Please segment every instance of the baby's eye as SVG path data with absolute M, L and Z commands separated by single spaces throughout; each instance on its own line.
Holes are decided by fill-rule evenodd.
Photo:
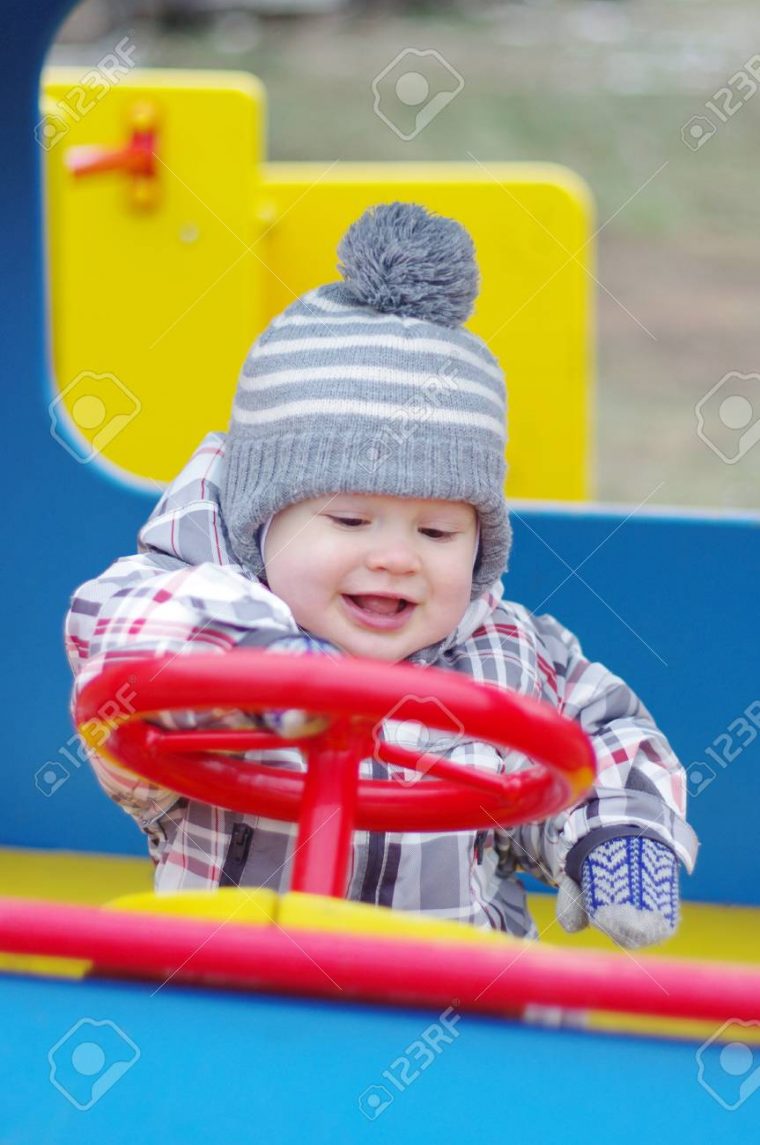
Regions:
M 457 533 L 430 528 L 422 528 L 420 532 L 436 540 L 448 540 L 454 537 Z M 328 515 L 329 519 L 337 523 L 351 528 L 368 523 L 362 518 L 358 518 L 340 517 L 332 515 Z
M 366 522 L 360 518 L 342 518 L 334 516 L 330 516 L 330 519 L 338 523 L 349 526 L 360 525 Z

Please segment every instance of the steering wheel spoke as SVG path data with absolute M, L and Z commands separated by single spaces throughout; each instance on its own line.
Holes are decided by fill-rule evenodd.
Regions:
M 503 776 L 480 769 L 463 766 L 431 753 L 417 753 L 388 742 L 384 742 L 377 747 L 376 756 L 381 762 L 403 767 L 415 773 L 413 779 L 399 782 L 411 783 L 428 776 L 439 779 L 449 780 L 463 786 L 472 788 L 490 795 L 505 796 L 508 791 Z

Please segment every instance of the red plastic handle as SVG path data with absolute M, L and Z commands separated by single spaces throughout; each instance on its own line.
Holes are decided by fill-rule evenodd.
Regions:
M 95 145 L 86 145 L 69 148 L 66 157 L 66 164 L 76 177 L 112 171 L 122 171 L 129 174 L 147 176 L 151 177 L 155 175 L 155 160 L 154 156 L 155 136 L 151 131 L 134 131 L 128 144 L 120 148 L 111 149 Z
M 545 704 L 447 671 L 354 658 L 295 657 L 242 649 L 225 655 L 141 656 L 108 667 L 81 691 L 74 714 L 82 736 L 100 751 L 143 778 L 194 799 L 254 815 L 299 822 L 292 889 L 343 896 L 352 830 L 436 831 L 487 828 L 543 819 L 577 802 L 593 782 L 596 769 L 593 749 L 583 730 Z M 145 721 L 151 714 L 176 710 L 240 709 L 256 713 L 289 707 L 332 714 L 335 723 L 316 736 L 291 741 L 253 730 L 165 731 Z M 382 740 L 382 725 L 385 720 L 416 721 L 448 735 L 448 749 L 461 740 L 476 740 L 518 751 L 535 765 L 505 776 L 454 764 L 433 753 L 410 753 Z M 396 781 L 358 780 L 358 762 L 372 756 L 441 778 L 408 787 Z M 241 752 L 296 745 L 307 759 L 306 774 L 240 759 Z M 110 711 L 128 684 L 136 710 L 105 723 L 99 713 Z
M 85 145 L 69 148 L 66 154 L 66 164 L 74 175 L 78 177 L 112 171 L 121 171 L 132 176 L 154 178 L 157 172 L 156 158 L 158 123 L 158 111 L 150 101 L 139 100 L 129 108 L 128 121 L 129 139 L 122 147 L 109 148 L 98 145 Z

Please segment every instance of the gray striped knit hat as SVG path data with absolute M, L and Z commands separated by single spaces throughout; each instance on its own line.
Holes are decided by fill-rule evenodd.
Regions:
M 491 587 L 505 570 L 512 537 L 503 490 L 505 474 L 506 396 L 502 369 L 483 341 L 460 326 L 470 315 L 479 285 L 472 238 L 457 221 L 429 214 L 421 205 L 394 203 L 370 208 L 350 227 L 337 248 L 343 280 L 307 292 L 271 322 L 252 347 L 242 368 L 226 442 L 221 502 L 231 547 L 238 560 L 261 581 L 266 577 L 257 531 L 279 510 L 302 500 L 344 492 L 468 502 L 479 512 L 480 548 L 473 571 L 472 600 Z

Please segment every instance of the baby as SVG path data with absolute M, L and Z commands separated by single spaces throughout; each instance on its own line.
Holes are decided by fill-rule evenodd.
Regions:
M 477 295 L 478 277 L 472 241 L 462 226 L 409 203 L 370 208 L 347 232 L 338 249 L 343 280 L 311 291 L 274 319 L 250 349 L 239 382 L 229 433 L 209 433 L 139 532 L 138 550 L 76 590 L 66 622 L 67 652 L 79 689 L 108 663 L 137 654 L 223 652 L 242 647 L 432 665 L 542 700 L 580 724 L 593 741 L 598 763 L 597 785 L 582 803 L 543 822 L 506 830 L 413 834 L 354 832 L 348 898 L 457 920 L 535 938 L 519 870 L 559 887 L 556 913 L 570 932 L 591 923 L 629 948 L 663 940 L 675 931 L 678 919 L 678 860 L 692 870 L 698 843 L 685 818 L 683 769 L 646 709 L 621 679 L 584 657 L 576 638 L 556 621 L 501 598 L 512 535 L 504 498 L 506 401 L 503 373 L 483 341 L 463 328 Z M 234 885 L 288 888 L 295 827 L 180 798 L 94 755 L 92 761 L 99 782 L 148 835 L 157 891 Z M 435 749 L 457 763 L 505 772 L 531 766 L 520 754 L 470 740 L 435 734 Z M 167 726 L 240 725 L 243 713 L 164 714 Z M 288 734 L 313 726 L 312 718 L 294 709 L 265 715 L 265 725 Z M 254 757 L 296 769 L 305 766 L 298 750 L 287 746 Z M 360 767 L 365 778 L 386 778 L 398 770 L 367 758 Z M 389 739 L 399 731 L 390 713 L 382 732 Z
M 265 570 L 268 585 L 276 595 L 287 602 L 299 626 L 335 644 L 347 654 L 399 662 L 424 647 L 435 645 L 455 629 L 469 605 L 478 536 L 477 514 L 470 503 L 343 493 L 296 503 L 279 512 L 265 534 Z

